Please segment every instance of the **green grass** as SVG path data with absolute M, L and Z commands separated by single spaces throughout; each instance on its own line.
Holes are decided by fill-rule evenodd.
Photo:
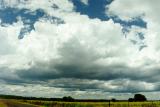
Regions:
M 153 102 L 112 102 L 111 101 L 110 106 L 108 102 L 61 102 L 45 101 L 30 101 L 32 100 L 28 101 L 30 100 L 24 102 L 40 106 L 41 107 L 160 107 L 160 103 L 159 101 Z

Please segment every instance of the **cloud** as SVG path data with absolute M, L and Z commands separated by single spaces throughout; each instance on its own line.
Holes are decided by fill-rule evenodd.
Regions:
M 146 49 L 148 50 L 147 52 L 151 54 L 149 55 L 150 54 L 145 55 L 151 58 L 157 63 L 160 62 L 155 58 L 158 57 L 159 50 L 158 46 L 159 48 L 158 40 L 159 36 L 159 31 L 157 30 L 159 27 L 157 23 L 159 23 L 159 15 L 157 13 L 157 9 L 160 7 L 157 4 L 160 2 L 157 0 L 153 2 L 148 1 L 150 0 L 145 1 L 141 0 L 141 1 L 136 0 L 136 1 L 127 0 L 123 1 L 123 3 L 118 0 L 114 0 L 109 7 L 107 12 L 110 14 L 116 15 L 121 18 L 125 20 L 128 20 L 138 16 L 142 15 L 143 19 L 147 22 L 147 28 L 145 32 L 146 32 L 144 36 L 145 37 L 145 41 L 148 48 Z M 130 9 L 129 10 L 127 6 L 129 6 Z M 137 4 L 142 4 L 144 5 L 139 5 Z
M 52 0 L 40 1 L 32 0 L 33 1 L 29 0 L 25 1 L 27 0 L 2 0 L 1 3 L 1 8 L 8 7 L 22 8 L 20 9 L 25 8 L 32 10 L 36 10 L 40 8 L 46 11 L 46 12 L 50 12 L 53 8 L 55 5 L 62 11 L 72 11 L 73 7 L 73 4 L 68 0 L 64 0 L 58 1 L 60 0 L 55 0 L 54 1 Z M 39 5 L 36 4 L 38 3 Z
M 142 16 L 141 15 L 145 17 L 145 16 L 149 18 L 153 18 L 158 20 L 157 17 L 158 19 L 158 14 L 156 14 L 156 12 L 159 7 L 157 4 L 160 2 L 157 0 L 153 2 L 152 2 L 148 0 L 147 1 L 141 0 L 142 1 L 134 0 L 136 1 L 127 0 L 123 1 L 123 3 L 119 1 L 121 0 L 116 0 L 112 2 L 111 5 L 107 6 L 109 7 L 108 10 L 109 13 L 115 15 L 117 15 L 122 18 L 127 19 L 133 18 L 138 16 Z M 138 5 L 139 3 L 143 5 L 142 6 Z M 133 10 L 131 10 L 127 8 L 131 8 Z
M 89 0 L 82 0 L 80 1 L 86 5 L 88 5 Z
M 123 4 L 118 0 L 113 1 L 108 7 L 107 14 L 111 15 L 115 15 L 124 20 L 129 20 L 141 16 L 147 23 L 147 27 L 143 28 L 135 25 L 131 25 L 126 38 L 123 31 L 124 26 L 120 23 L 116 23 L 114 19 L 103 21 L 97 18 L 93 19 L 86 15 L 82 15 L 74 11 L 74 7 L 71 1 L 66 0 L 42 1 L 37 6 L 37 1 L 33 0 L 23 1 L 24 0 L 19 1 L 15 0 L 11 1 L 4 0 L 5 4 L 1 5 L 1 8 L 6 7 L 16 7 L 13 9 L 17 10 L 28 9 L 23 13 L 19 13 L 15 18 L 17 20 L 4 26 L 0 25 L 0 59 L 0 81 L 5 86 L 4 91 L 2 88 L 0 93 L 7 93 L 8 91 L 17 95 L 24 95 L 23 92 L 27 95 L 42 96 L 52 97 L 50 93 L 51 93 L 56 97 L 61 97 L 65 95 L 73 95 L 78 98 L 82 98 L 88 94 L 88 98 L 92 98 L 99 94 L 99 98 L 107 98 L 104 96 L 115 96 L 123 93 L 122 99 L 131 95 L 130 93 L 143 92 L 145 93 L 159 91 L 159 54 L 158 25 L 157 27 L 158 16 L 152 16 L 150 11 L 155 3 L 150 4 L 147 2 L 142 5 L 143 8 L 138 11 L 134 6 L 138 4 L 142 4 L 137 1 L 123 1 Z M 38 9 L 45 13 L 45 15 L 35 20 L 32 24 L 34 28 L 30 31 L 25 31 L 26 36 L 20 40 L 17 38 L 22 29 L 26 27 L 25 23 L 29 23 L 34 20 L 28 17 L 29 15 L 38 17 L 36 12 Z M 125 4 L 130 5 L 131 10 L 129 11 L 127 7 L 123 6 Z M 25 21 L 22 16 L 25 12 L 26 14 Z M 144 46 L 148 46 L 142 49 L 139 48 Z M 5 21 L 1 19 L 1 24 Z M 156 17 L 157 21 L 153 21 Z M 5 92 L 5 88 L 9 89 Z M 126 11 L 119 11 L 124 9 Z M 10 11 L 14 14 L 13 10 Z M 52 20 L 53 17 L 56 20 Z M 32 92 L 28 91 L 32 89 Z

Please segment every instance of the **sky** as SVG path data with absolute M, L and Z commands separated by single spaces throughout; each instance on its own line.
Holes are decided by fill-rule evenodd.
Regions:
M 149 99 L 155 99 L 159 100 L 160 90 L 160 43 L 160 25 L 160 14 L 158 14 L 160 9 L 160 1 L 158 0 L 150 1 L 152 0 L 0 0 L 0 94 L 8 94 L 24 96 L 47 97 L 56 97 L 71 96 L 75 98 L 92 99 L 108 99 L 112 98 L 121 99 L 127 99 L 137 93 L 144 94 Z

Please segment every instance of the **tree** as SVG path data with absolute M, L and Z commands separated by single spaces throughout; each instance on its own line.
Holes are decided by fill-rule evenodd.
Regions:
M 75 99 L 70 96 L 66 96 L 61 99 L 64 101 L 68 101 L 70 102 L 75 101 L 73 100 Z
M 116 99 L 114 98 L 111 99 L 112 102 L 116 102 Z
M 140 94 L 135 94 L 134 96 L 134 100 L 137 101 L 146 101 L 147 99 L 144 95 Z

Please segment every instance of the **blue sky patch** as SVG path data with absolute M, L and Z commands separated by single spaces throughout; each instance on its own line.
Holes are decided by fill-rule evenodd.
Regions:
M 128 33 L 129 33 L 132 26 L 136 26 L 142 28 L 147 28 L 147 22 L 146 22 L 140 17 L 133 18 L 132 20 L 126 21 L 121 19 L 117 16 L 111 16 L 110 18 L 116 23 L 117 23 L 121 24 L 122 28 L 123 26 L 122 31 L 125 36 L 126 37 Z M 144 34 L 141 32 L 138 33 L 138 34 L 142 41 L 143 38 L 144 40 Z
M 106 8 L 105 7 L 110 4 L 112 0 L 89 0 L 89 5 L 86 5 L 79 0 L 72 0 L 73 3 L 75 7 L 75 11 L 77 12 L 81 12 L 79 13 L 87 15 L 91 18 L 98 18 L 102 20 L 102 21 L 110 19 L 109 18 L 105 13 Z
M 53 23 L 57 24 L 61 24 L 65 22 L 59 18 L 50 16 L 46 14 L 43 10 L 39 9 L 35 10 L 36 11 L 31 11 L 27 9 L 20 9 L 20 10 L 15 8 L 11 8 L 7 7 L 9 8 L 0 9 L 0 13 L 1 25 L 4 26 L 10 25 L 17 22 L 19 20 L 16 18 L 20 17 L 23 22 L 24 26 L 23 29 L 22 27 L 18 37 L 19 39 L 23 39 L 23 38 L 26 34 L 31 32 L 31 31 L 35 29 L 34 26 L 34 25 L 36 22 L 37 21 L 41 18 L 48 20 Z
M 106 10 L 107 10 L 106 5 L 110 5 L 111 4 L 113 0 L 89 0 L 89 1 L 88 5 L 87 5 L 83 3 L 79 0 L 71 0 L 73 3 L 75 7 L 75 10 L 76 12 L 80 12 L 80 14 L 88 15 L 90 19 L 98 18 L 103 21 L 108 21 L 106 20 L 112 19 L 115 23 L 119 23 L 124 27 L 123 32 L 127 32 L 126 31 L 128 32 L 128 30 L 131 26 L 135 25 L 134 26 L 142 27 L 143 28 L 147 28 L 147 23 L 140 17 L 136 17 L 129 21 L 126 21 L 121 19 L 117 16 L 111 16 L 107 15 Z
M 80 12 L 82 14 L 87 15 L 91 18 L 98 18 L 102 20 L 103 21 L 110 20 L 108 19 L 113 19 L 114 22 L 119 23 L 122 25 L 127 26 L 131 26 L 133 25 L 142 27 L 146 28 L 147 25 L 145 21 L 140 17 L 133 18 L 132 20 L 128 21 L 122 20 L 117 16 L 108 16 L 106 13 L 106 5 L 110 5 L 111 4 L 113 0 L 89 0 L 89 1 L 88 5 L 86 5 L 79 0 L 71 0 L 73 3 L 75 7 L 75 11 L 78 12 Z
M 123 26 L 130 27 L 134 25 L 134 26 L 138 26 L 143 28 L 147 28 L 147 23 L 140 17 L 136 17 L 128 21 L 120 19 L 118 16 L 113 16 L 109 17 L 116 23 L 119 23 Z

